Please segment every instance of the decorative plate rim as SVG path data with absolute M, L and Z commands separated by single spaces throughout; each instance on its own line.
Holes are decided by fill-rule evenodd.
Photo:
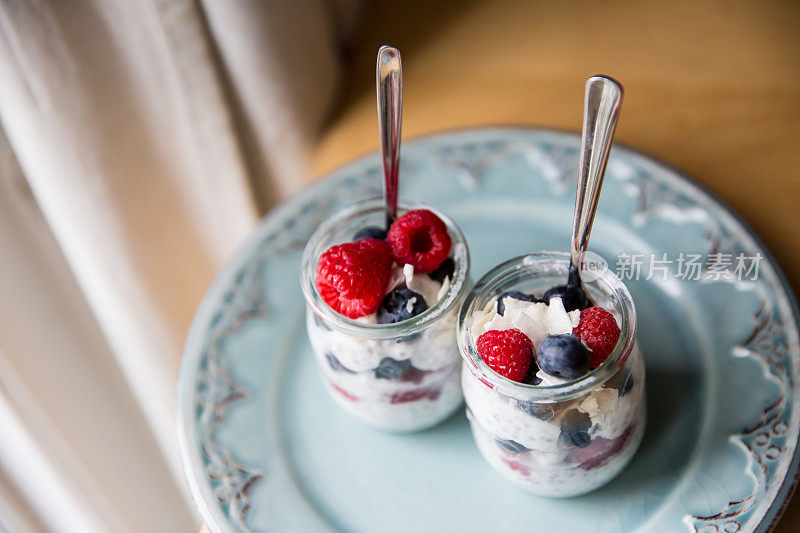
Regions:
M 236 274 L 237 270 L 253 253 L 253 247 L 290 212 L 296 209 L 314 196 L 320 195 L 337 184 L 333 178 L 348 168 L 357 166 L 375 158 L 377 152 L 369 152 L 336 166 L 282 202 L 263 217 L 225 262 L 207 289 L 192 321 L 183 352 L 177 387 L 177 414 L 176 421 L 180 459 L 190 494 L 206 526 L 215 533 L 227 530 L 228 518 L 222 515 L 209 484 L 201 481 L 195 473 L 205 468 L 200 449 L 192 444 L 197 440 L 197 422 L 193 407 L 196 399 L 195 385 L 202 351 L 203 333 L 222 290 Z M 646 152 L 623 143 L 615 142 L 614 150 L 629 153 L 665 171 L 701 196 L 705 196 L 740 227 L 744 233 L 764 255 L 767 262 L 773 270 L 791 314 L 794 330 L 800 334 L 800 307 L 793 290 L 780 265 L 762 239 L 740 215 L 716 193 L 676 166 Z M 464 135 L 498 132 L 509 133 L 540 133 L 562 138 L 579 138 L 580 134 L 574 131 L 548 127 L 513 125 L 488 125 L 475 127 L 445 129 L 411 137 L 406 141 L 406 145 Z M 757 530 L 766 525 L 768 532 L 774 529 L 791 501 L 800 480 L 800 457 L 796 443 L 792 459 L 773 499 L 753 530 Z M 795 393 L 793 408 L 800 409 L 800 397 Z

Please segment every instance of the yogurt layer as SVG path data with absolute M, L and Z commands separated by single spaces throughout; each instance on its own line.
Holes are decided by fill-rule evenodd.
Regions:
M 489 462 L 506 477 L 534 492 L 552 496 L 567 496 L 580 494 L 596 488 L 614 477 L 628 462 L 638 446 L 644 427 L 644 366 L 638 348 L 635 344 L 626 361 L 613 377 L 596 389 L 573 400 L 557 402 L 532 402 L 519 399 L 527 396 L 522 390 L 517 398 L 498 392 L 475 377 L 466 365 L 462 372 L 462 387 L 468 408 L 468 415 L 478 447 Z M 566 312 L 560 298 L 552 298 L 549 304 L 523 301 L 505 297 L 503 316 L 497 312 L 497 299 L 490 300 L 483 309 L 473 314 L 469 327 L 475 339 L 488 330 L 518 329 L 527 335 L 536 350 L 540 342 L 549 335 L 571 334 L 580 321 L 580 311 Z M 539 370 L 536 375 L 543 380 L 537 385 L 520 385 L 525 388 L 559 385 L 567 382 Z
M 421 331 L 400 337 L 380 340 L 357 337 L 329 327 L 309 309 L 307 313 L 307 332 L 324 380 L 332 396 L 340 406 L 358 418 L 374 426 L 391 431 L 413 431 L 433 425 L 452 413 L 462 401 L 460 378 L 461 361 L 455 334 L 457 314 L 457 305 L 439 317 Z M 394 265 L 387 293 L 403 285 L 420 295 L 429 309 L 447 295 L 451 279 L 447 276 L 442 284 L 426 274 L 417 274 L 410 264 L 401 268 Z M 377 314 L 372 314 L 356 319 L 360 323 L 377 324 Z M 383 365 L 388 365 L 394 372 L 382 372 Z M 412 306 L 416 303 L 413 299 L 407 305 Z
M 453 309 L 423 331 L 411 337 L 382 340 L 367 339 L 350 335 L 324 327 L 309 328 L 309 334 L 312 344 L 333 353 L 346 368 L 355 372 L 362 372 L 376 368 L 386 356 L 399 361 L 408 360 L 416 367 L 422 370 L 435 370 L 451 363 L 459 358 L 454 338 L 456 319 L 456 309 Z M 411 265 L 406 265 L 402 268 L 394 267 L 389 291 L 403 285 L 423 296 L 428 307 L 433 307 L 447 292 L 450 286 L 449 277 L 442 283 L 432 279 L 426 274 L 415 274 Z M 377 324 L 377 319 L 375 313 L 356 319 L 364 324 Z

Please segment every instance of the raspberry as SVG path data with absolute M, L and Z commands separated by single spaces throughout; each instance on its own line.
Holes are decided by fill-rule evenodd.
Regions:
M 421 209 L 408 211 L 393 222 L 386 238 L 386 242 L 390 247 L 396 262 L 401 265 L 408 264 L 414 266 L 415 272 L 424 273 L 433 271 L 448 258 L 451 247 L 451 240 L 444 222 L 431 211 Z
M 591 368 L 597 368 L 608 356 L 613 350 L 616 345 L 620 335 L 620 329 L 613 315 L 601 307 L 594 306 L 581 310 L 579 325 L 573 329 L 573 333 L 587 345 L 590 351 L 591 361 Z
M 477 349 L 481 357 L 491 369 L 511 380 L 521 382 L 525 377 L 531 364 L 533 353 L 533 346 L 531 341 L 524 333 L 517 329 L 491 330 L 484 333 L 477 339 Z
M 316 287 L 321 297 L 332 309 L 349 318 L 356 318 L 368 315 L 376 311 L 382 301 L 389 280 L 392 263 L 391 251 L 385 243 L 376 239 L 365 239 L 352 243 L 347 243 L 331 247 L 322 254 L 317 265 Z
M 427 399 L 432 401 L 438 399 L 441 393 L 441 388 L 423 388 L 421 389 L 411 389 L 406 391 L 396 392 L 391 395 L 389 401 L 390 404 L 398 404 L 414 402 L 424 399 Z

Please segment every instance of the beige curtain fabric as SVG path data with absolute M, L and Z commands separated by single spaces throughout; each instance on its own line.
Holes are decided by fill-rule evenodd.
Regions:
M 310 145 L 334 102 L 341 64 L 337 50 L 357 11 L 354 3 L 317 0 L 72 0 L 7 0 L 0 4 L 0 120 L 4 134 L 0 142 L 0 426 L 0 527 L 16 531 L 190 531 L 197 523 L 185 492 L 175 436 L 175 388 L 182 346 L 195 309 L 217 269 L 257 221 L 260 206 L 271 206 L 305 180 Z
M 11 531 L 183 531 L 194 519 L 169 464 L 152 433 L 111 350 L 42 215 L 5 139 L 0 137 L 0 294 L 4 295 L 0 301 L 0 525 Z M 8 523 L 20 522 L 24 516 L 29 529 L 14 528 Z M 163 508 L 165 513 L 153 513 L 147 509 Z
M 331 20 L 333 5 L 320 10 L 320 0 L 283 0 L 279 1 L 245 0 L 234 1 L 202 0 L 208 23 L 222 60 L 223 78 L 228 85 L 232 108 L 241 132 L 243 155 L 256 185 L 254 192 L 261 206 L 269 207 L 279 199 L 296 191 L 305 181 L 309 170 L 310 146 L 328 114 L 336 94 L 331 88 L 337 86 L 341 76 L 334 30 L 341 21 Z

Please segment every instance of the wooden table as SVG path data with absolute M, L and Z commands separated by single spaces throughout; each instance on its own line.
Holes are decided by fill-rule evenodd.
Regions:
M 374 65 L 378 44 L 391 43 L 402 51 L 404 71 L 404 109 L 403 128 L 404 138 L 450 128 L 492 124 L 532 124 L 577 130 L 580 126 L 584 79 L 595 73 L 606 73 L 624 82 L 626 93 L 616 139 L 654 155 L 686 171 L 733 206 L 768 244 L 796 291 L 800 282 L 800 163 L 800 2 L 696 2 L 684 0 L 668 2 L 532 2 L 528 0 L 447 0 L 434 6 L 423 0 L 377 2 L 367 8 L 364 33 L 354 47 L 349 78 L 342 105 L 321 140 L 314 159 L 317 176 L 354 157 L 377 148 Z M 782 533 L 800 529 L 800 501 L 794 497 L 776 531 Z

